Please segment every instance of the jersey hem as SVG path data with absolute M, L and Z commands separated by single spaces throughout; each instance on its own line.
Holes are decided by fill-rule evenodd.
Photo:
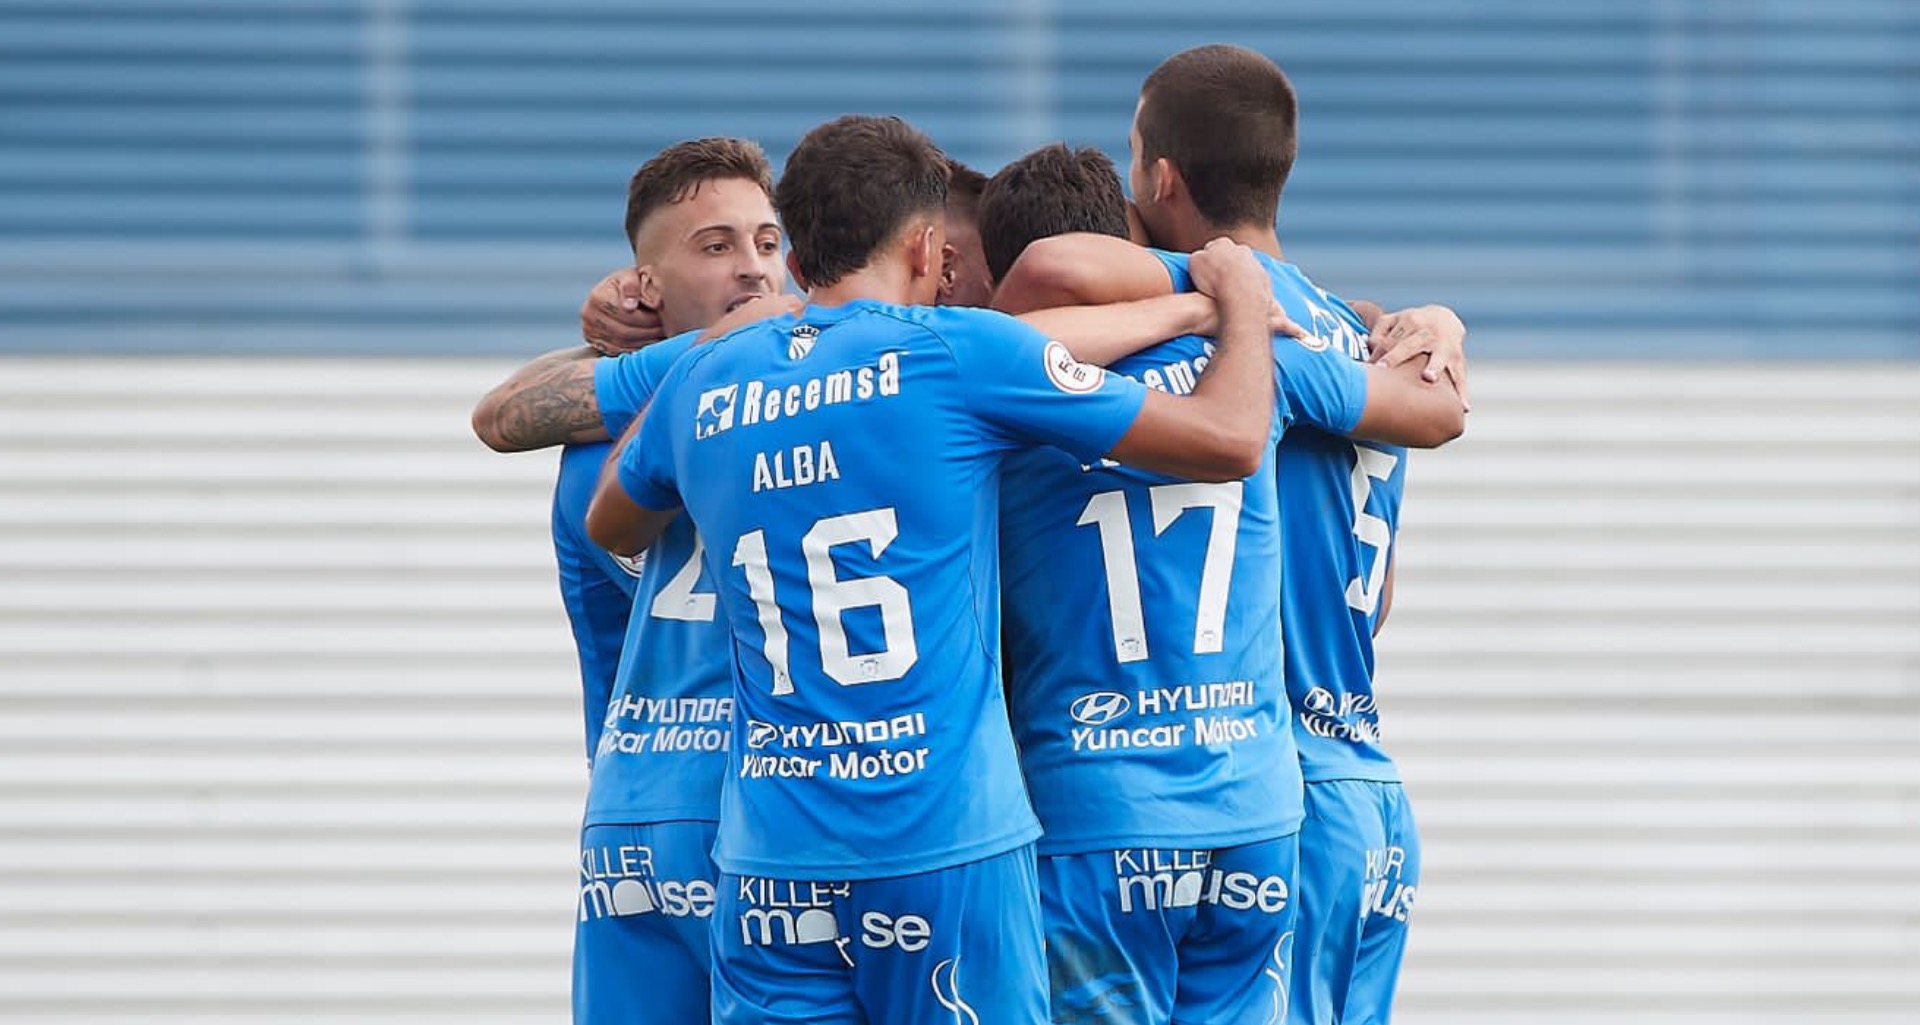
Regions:
M 720 871 L 729 875 L 812 881 L 855 881 L 906 876 L 952 868 L 1004 854 L 1035 842 L 1042 834 L 1037 822 L 1013 833 L 939 854 L 920 854 L 908 857 L 877 861 L 868 859 L 847 863 L 801 864 L 791 861 L 722 856 L 717 848 L 713 859 Z
M 1300 816 L 1265 826 L 1228 832 L 1213 832 L 1193 834 L 1128 834 L 1080 839 L 1066 838 L 1050 841 L 1043 837 L 1037 846 L 1039 856 L 1065 856 L 1140 848 L 1153 848 L 1195 850 L 1210 850 L 1242 846 L 1282 838 L 1300 832 L 1305 820 L 1304 809 Z
M 700 808 L 669 808 L 653 810 L 618 809 L 600 812 L 590 811 L 583 816 L 582 827 L 606 825 L 649 825 L 667 822 L 686 821 L 719 822 L 718 811 Z
M 583 832 L 589 829 L 616 828 L 635 828 L 684 824 L 717 825 L 717 820 L 687 817 L 652 819 L 637 821 L 627 820 L 583 822 L 581 827 Z
M 1388 767 L 1375 769 L 1361 768 L 1334 768 L 1312 771 L 1303 766 L 1303 778 L 1306 783 L 1345 781 L 1354 781 L 1388 783 L 1402 783 L 1403 779 L 1394 767 Z

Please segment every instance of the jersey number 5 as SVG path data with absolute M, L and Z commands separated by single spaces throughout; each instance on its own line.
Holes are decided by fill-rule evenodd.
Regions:
M 1351 579 L 1346 589 L 1346 601 L 1350 608 L 1369 616 L 1375 610 L 1388 565 L 1392 538 L 1388 522 L 1367 512 L 1367 504 L 1371 494 L 1373 480 L 1388 481 L 1399 461 L 1399 456 L 1358 444 L 1354 446 L 1356 461 L 1350 477 L 1351 497 L 1355 511 L 1354 536 L 1362 544 L 1374 548 L 1376 553 L 1366 577 Z

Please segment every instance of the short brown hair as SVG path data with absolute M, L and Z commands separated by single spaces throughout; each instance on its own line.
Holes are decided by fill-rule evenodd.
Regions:
M 795 268 L 808 288 L 827 287 L 868 264 L 878 249 L 917 215 L 939 216 L 947 198 L 949 171 L 946 157 L 929 138 L 900 118 L 848 115 L 814 128 L 794 148 L 775 191 L 775 204 L 791 243 Z
M 988 268 L 995 280 L 1002 279 L 1031 241 L 1069 232 L 1093 232 L 1123 238 L 1129 237 L 1126 203 L 1115 164 L 1103 153 L 1093 148 L 1072 149 L 1057 143 L 1036 150 L 1005 166 L 987 182 L 980 204 L 980 234 Z
M 947 207 L 970 219 L 977 219 L 980 200 L 989 179 L 986 175 L 956 159 L 948 156 L 949 181 Z
M 660 208 L 685 200 L 703 184 L 712 181 L 738 178 L 754 182 L 771 197 L 773 188 L 771 168 L 761 147 L 753 141 L 731 137 L 710 137 L 681 142 L 666 148 L 640 167 L 630 180 L 624 226 L 629 246 L 633 245 L 638 229 L 644 221 Z
M 1178 169 L 1200 214 L 1218 228 L 1274 222 L 1280 197 L 1297 152 L 1297 97 L 1285 74 L 1271 60 L 1249 49 L 1223 44 L 1213 44 L 1186 50 L 1167 59 L 1147 77 L 1141 91 L 1142 103 L 1137 120 L 1143 166 L 1163 156 Z

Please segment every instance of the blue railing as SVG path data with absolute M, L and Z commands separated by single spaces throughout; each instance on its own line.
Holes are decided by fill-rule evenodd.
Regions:
M 989 169 L 1035 144 L 1062 138 L 1124 155 L 1125 129 L 1141 77 L 1170 51 L 1222 39 L 1262 49 L 1290 71 L 1303 97 L 1302 155 L 1281 216 L 1289 253 L 1334 290 L 1396 302 L 1448 300 L 1468 315 L 1480 351 L 1496 355 L 1920 356 L 1920 61 L 1920 9 L 1908 0 L 1763 0 L 1739 5 L 1680 0 L 1546 5 L 1520 0 L 1354 0 L 1338 5 L 1062 0 L 912 8 L 888 1 L 525 4 L 506 0 L 147 0 L 0 0 L 0 351 L 526 352 L 564 343 L 583 287 L 626 255 L 619 231 L 625 176 L 659 146 L 696 134 L 750 134 L 778 160 L 811 124 L 850 110 L 901 112 L 962 158 Z

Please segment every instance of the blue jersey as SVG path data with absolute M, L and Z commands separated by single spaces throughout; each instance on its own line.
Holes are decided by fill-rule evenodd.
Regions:
M 1373 633 L 1405 483 L 1406 449 L 1396 446 L 1356 441 L 1316 431 L 1290 431 L 1278 448 L 1281 514 L 1287 573 L 1283 588 L 1282 620 L 1288 640 L 1287 679 L 1290 699 L 1296 711 L 1296 735 L 1306 782 L 1347 779 L 1397 783 L 1398 771 L 1382 747 L 1373 687 Z
M 684 504 L 707 541 L 705 560 L 733 634 L 737 708 L 715 859 L 724 872 L 790 879 L 846 880 L 904 875 L 976 861 L 1031 842 L 1039 832 L 1023 786 L 1002 700 L 999 657 L 998 488 L 1003 456 L 1031 443 L 1056 443 L 1084 461 L 1102 456 L 1129 428 L 1145 396 L 1140 384 L 1075 362 L 1066 350 L 1009 317 L 982 310 L 909 307 L 858 301 L 763 322 L 693 351 L 671 370 L 619 468 L 621 483 L 641 506 L 663 510 Z
M 685 516 L 677 518 L 647 552 L 634 599 L 614 691 L 604 708 L 605 724 L 593 766 L 584 823 L 588 826 L 717 819 L 733 707 L 730 638 L 700 556 L 702 544 Z M 647 403 L 674 362 L 694 344 L 697 334 L 688 333 L 624 356 L 599 361 L 595 369 L 595 390 L 603 422 L 611 433 L 622 434 Z
M 1381 747 L 1373 689 L 1373 632 L 1404 486 L 1406 450 L 1398 446 L 1353 441 L 1343 435 L 1353 426 L 1321 423 L 1314 429 L 1289 430 L 1278 447 L 1277 474 L 1285 571 L 1281 591 L 1287 691 L 1294 713 L 1294 731 L 1305 781 L 1351 779 L 1397 782 L 1398 772 Z M 1356 312 L 1314 284 L 1293 265 L 1258 253 L 1290 318 L 1308 329 L 1314 343 L 1339 360 L 1354 363 L 1364 356 L 1366 329 Z M 1183 257 L 1162 255 L 1177 289 L 1191 288 Z
M 585 535 L 584 521 L 602 465 L 611 448 L 610 442 L 567 446 L 562 452 L 554 494 L 551 527 L 563 603 L 573 632 L 582 677 L 586 746 L 590 762 L 599 742 L 602 721 L 613 686 L 620 657 L 638 568 L 634 562 L 616 558 Z
M 1302 815 L 1299 768 L 1284 697 L 1279 621 L 1282 566 L 1274 462 L 1270 454 L 1255 476 L 1228 484 L 1189 483 L 1110 463 L 1084 468 L 1056 452 L 1034 450 L 1011 459 L 1002 496 L 1009 677 L 1016 733 L 1035 806 L 1045 829 L 1041 851 L 1055 855 L 1122 847 L 1227 847 L 1269 839 L 1298 830 Z M 1350 430 L 1364 408 L 1366 384 L 1361 368 L 1323 344 L 1275 338 L 1275 438 L 1296 421 Z M 1210 340 L 1188 335 L 1117 362 L 1112 369 L 1158 390 L 1190 393 L 1215 350 Z M 1294 282 L 1275 294 L 1302 321 L 1310 292 Z M 1158 253 L 1184 285 L 1185 256 Z

